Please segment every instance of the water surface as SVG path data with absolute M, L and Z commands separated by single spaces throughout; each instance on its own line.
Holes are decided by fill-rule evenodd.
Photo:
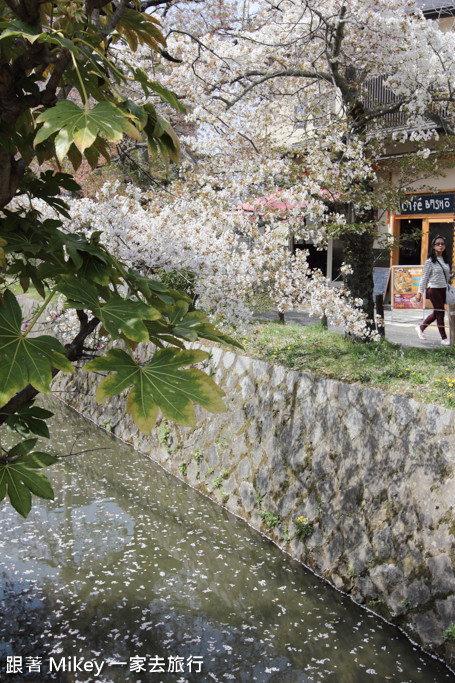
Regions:
M 272 683 L 356 683 L 394 681 L 401 683 L 438 683 L 455 680 L 454 676 L 440 663 L 427 656 L 395 630 L 325 584 L 250 527 L 163 471 L 160 467 L 66 408 L 58 406 L 52 445 L 56 452 L 68 453 L 76 440 L 75 450 L 106 448 L 65 459 L 47 472 L 55 488 L 55 502 L 35 500 L 28 520 L 21 519 L 9 506 L 1 503 L 0 578 L 0 681 L 82 681 L 171 683 L 225 681 Z M 12 670 L 22 667 L 22 673 L 7 673 L 7 662 Z M 92 671 L 77 670 L 86 662 Z

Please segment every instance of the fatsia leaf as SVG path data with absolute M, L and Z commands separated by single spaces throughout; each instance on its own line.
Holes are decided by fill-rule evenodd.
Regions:
M 131 387 L 127 400 L 127 412 L 131 414 L 137 426 L 145 433 L 149 433 L 153 427 L 160 409 L 165 417 L 184 425 L 193 425 L 195 421 L 194 402 L 212 412 L 216 413 L 225 411 L 225 405 L 221 398 L 225 394 L 207 374 L 197 368 L 182 369 L 182 366 L 193 365 L 207 359 L 209 353 L 199 350 L 181 350 L 173 348 L 166 348 L 155 353 L 152 359 L 146 365 L 140 365 L 136 360 L 120 349 L 110 350 L 107 355 L 93 360 L 84 366 L 85 370 L 105 371 L 113 373 L 104 378 L 98 386 L 96 397 L 99 404 L 108 397 L 116 395 Z
M 111 296 L 105 304 L 99 299 L 97 288 L 82 278 L 69 278 L 58 284 L 57 289 L 68 298 L 68 305 L 77 309 L 89 309 L 102 323 L 104 327 L 114 340 L 120 336 L 120 331 L 130 340 L 140 342 L 144 342 L 149 340 L 148 332 L 143 320 L 156 320 L 162 316 L 156 309 L 141 302 L 123 299 L 118 295 Z
M 57 157 L 61 162 L 64 158 L 73 142 L 76 146 L 81 154 L 93 145 L 99 134 L 111 142 L 120 142 L 126 129 L 130 130 L 131 125 L 131 116 L 127 116 L 120 108 L 109 102 L 99 102 L 92 109 L 88 111 L 69 100 L 61 100 L 54 106 L 41 113 L 37 119 L 37 123 L 43 124 L 36 134 L 34 142 L 35 146 L 40 144 L 52 135 L 58 133 L 55 142 Z
M 184 301 L 177 301 L 174 306 L 166 308 L 166 313 L 170 323 L 172 334 L 190 341 L 195 341 L 199 338 L 203 338 L 218 342 L 226 343 L 239 348 L 243 348 L 241 344 L 232 338 L 219 332 L 204 313 L 200 311 L 196 311 L 188 312 L 189 304 Z
M 33 453 L 25 456 L 13 462 L 0 463 L 0 501 L 4 499 L 5 495 L 7 494 L 13 507 L 25 518 L 31 510 L 31 492 L 40 497 L 46 499 L 53 499 L 54 495 L 50 481 L 41 473 L 35 470 L 56 462 L 56 458 L 44 453 Z
M 73 364 L 65 357 L 65 349 L 55 338 L 45 335 L 32 338 L 23 336 L 21 328 L 22 324 L 22 313 L 15 296 L 7 289 L 0 305 L 0 405 L 4 405 L 19 391 L 29 383 L 39 391 L 47 394 L 50 390 L 50 383 L 52 379 L 52 366 L 66 372 L 74 372 Z
M 24 436 L 30 433 L 36 434 L 49 439 L 49 430 L 45 420 L 52 417 L 53 413 L 40 407 L 34 405 L 32 401 L 19 407 L 17 411 L 6 419 L 5 423 L 9 429 L 13 430 Z

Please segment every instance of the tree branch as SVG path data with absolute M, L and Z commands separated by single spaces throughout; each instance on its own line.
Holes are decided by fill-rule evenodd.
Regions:
M 282 77 L 311 78 L 315 80 L 323 80 L 331 83 L 334 82 L 330 73 L 307 70 L 293 69 L 284 69 L 282 70 L 276 71 L 265 74 L 245 88 L 239 95 L 229 102 L 227 108 L 230 108 L 243 98 L 246 94 L 259 85 L 269 80 Z

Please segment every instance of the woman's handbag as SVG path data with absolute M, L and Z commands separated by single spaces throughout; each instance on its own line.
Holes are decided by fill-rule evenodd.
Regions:
M 455 287 L 449 284 L 448 283 L 447 288 L 446 303 L 449 305 L 454 305 L 455 303 Z
M 440 265 L 445 277 L 447 285 L 446 303 L 447 305 L 451 305 L 455 304 L 455 287 L 448 283 L 446 274 L 438 260 L 439 265 Z

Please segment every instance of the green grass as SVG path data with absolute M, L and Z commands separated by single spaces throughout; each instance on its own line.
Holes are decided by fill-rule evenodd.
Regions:
M 339 334 L 329 331 L 319 324 L 307 327 L 266 322 L 255 324 L 241 341 L 248 355 L 270 361 L 292 369 L 302 370 L 315 375 L 384 390 L 392 393 L 414 398 L 422 402 L 429 402 L 455 409 L 455 347 L 436 349 L 404 348 L 386 341 L 366 343 L 356 343 Z
M 30 281 L 30 283 L 26 293 L 24 293 L 23 289 L 20 283 L 16 280 L 17 281 L 8 281 L 0 287 L 0 291 L 7 288 L 16 296 L 25 294 L 32 299 L 40 300 L 42 303 L 43 299 L 34 286 Z M 49 290 L 45 287 L 45 296 L 49 295 Z

